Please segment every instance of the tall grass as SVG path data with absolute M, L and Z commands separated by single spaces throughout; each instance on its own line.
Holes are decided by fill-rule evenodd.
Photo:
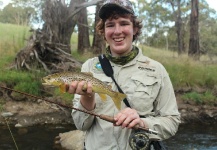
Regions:
M 160 51 L 159 49 L 149 48 L 151 47 L 142 46 L 142 48 L 144 52 L 144 54 L 158 61 L 163 64 L 168 72 L 171 79 L 174 87 L 175 89 L 188 86 L 191 87 L 198 86 L 211 89 L 216 88 L 217 82 L 217 77 L 216 79 L 217 71 L 217 64 L 210 64 L 208 65 L 204 63 L 199 61 L 195 61 L 185 55 L 179 56 L 175 53 L 170 51 Z
M 12 62 L 13 62 L 17 52 L 24 47 L 28 38 L 30 34 L 29 31 L 29 27 L 25 27 L 16 25 L 8 24 L 4 24 L 0 23 L 0 54 L 1 52 L 0 59 L 0 82 L 3 82 L 8 84 L 6 85 L 12 86 L 16 89 L 18 89 L 22 91 L 27 92 L 31 94 L 39 95 L 40 93 L 40 86 L 38 81 L 37 80 L 38 76 L 40 76 L 39 74 L 35 73 L 34 74 L 29 72 L 15 70 L 11 70 L 9 69 Z
M 182 99 L 186 101 L 193 101 L 197 103 L 195 104 L 204 104 L 202 103 L 210 104 L 212 105 L 217 104 L 217 70 L 217 64 L 207 64 L 200 61 L 195 61 L 185 55 L 179 56 L 178 57 L 177 53 L 169 51 L 161 51 L 161 50 L 145 46 L 142 46 L 142 51 L 143 49 L 144 54 L 151 58 L 156 60 L 163 64 L 167 71 L 169 75 L 175 90 L 175 91 L 179 91 L 181 89 L 193 89 L 189 92 L 183 94 Z M 202 91 L 205 93 L 200 93 L 200 91 Z M 200 89 L 202 90 L 197 90 Z
M 20 49 L 24 47 L 26 40 L 30 34 L 29 31 L 29 27 L 25 27 L 11 24 L 4 24 L 0 23 L 0 49 L 3 53 L 8 55 L 12 55 L 20 50 Z

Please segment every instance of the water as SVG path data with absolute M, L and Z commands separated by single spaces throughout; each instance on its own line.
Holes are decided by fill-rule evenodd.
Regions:
M 175 137 L 174 137 L 164 142 L 168 146 L 169 150 L 217 150 L 217 125 L 212 124 L 214 125 L 196 124 L 192 125 L 188 124 L 189 125 L 181 125 L 178 132 Z M 57 125 L 53 126 L 49 125 L 50 126 L 37 126 L 25 128 L 17 128 L 11 127 L 11 129 L 19 149 L 20 150 L 54 150 L 54 138 L 59 135 L 59 133 L 67 132 L 76 128 L 72 125 Z M 0 126 L 0 150 L 17 150 L 14 144 L 9 131 L 6 126 Z
M 25 128 L 18 128 L 10 127 L 12 131 L 13 135 L 19 149 L 20 150 L 53 150 L 54 148 L 54 141 L 55 137 L 59 135 L 59 133 L 62 133 L 67 132 L 71 130 L 73 130 L 76 128 L 72 125 L 54 125 L 56 126 L 50 125 L 47 125 L 43 126 L 36 126 Z M 0 128 L 0 150 L 16 150 L 16 147 L 10 134 L 10 132 L 6 126 L 2 127 L 1 125 Z
M 217 150 L 217 124 L 202 124 L 198 123 L 200 124 L 195 124 L 181 125 L 179 128 L 179 130 L 175 136 L 165 142 L 169 149 L 174 150 Z

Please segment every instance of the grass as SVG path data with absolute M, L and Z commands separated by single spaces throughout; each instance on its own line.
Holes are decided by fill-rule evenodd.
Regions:
M 214 94 L 210 91 L 206 91 L 205 93 L 199 93 L 195 92 L 185 93 L 182 97 L 183 100 L 186 101 L 192 101 L 199 105 L 204 104 L 215 105 L 217 100 L 217 97 L 213 95 Z
M 20 49 L 24 47 L 25 43 L 28 38 L 30 34 L 29 31 L 29 27 L 25 27 L 11 24 L 4 24 L 0 23 L 0 49 L 2 53 L 9 55 L 13 55 L 13 54 L 18 52 Z
M 189 58 L 185 55 L 181 56 L 178 57 L 176 53 L 175 55 L 174 52 L 166 51 L 161 51 L 157 49 L 152 48 L 143 46 L 142 48 L 144 52 L 144 54 L 158 61 L 163 64 L 168 72 L 172 82 L 175 89 L 179 89 L 179 88 L 188 86 L 191 87 L 198 86 L 211 89 L 216 88 L 217 78 L 215 77 L 217 73 L 217 64 L 213 64 L 207 65 L 200 61 L 195 61 Z
M 217 72 L 217 64 L 206 64 L 201 61 L 194 61 L 187 57 L 186 55 L 178 56 L 176 52 L 161 50 L 142 45 L 140 46 L 146 56 L 156 60 L 163 64 L 168 72 L 175 90 L 184 88 L 189 87 L 193 89 L 198 88 L 206 89 L 204 93 L 199 93 L 193 90 L 189 93 L 185 93 L 183 96 L 183 100 L 191 100 L 201 104 L 205 102 L 212 104 L 216 101 L 216 95 L 213 93 L 217 93 L 217 80 L 216 76 Z M 28 31 L 29 29 L 28 27 L 24 27 L 8 24 L 0 24 L 0 53 L 2 54 L 0 57 L 0 81 L 12 86 L 16 89 L 36 95 L 40 95 L 42 86 L 40 78 L 44 75 L 44 73 L 34 72 L 28 72 L 8 69 L 13 61 L 18 51 L 24 47 L 26 43 L 26 40 L 30 34 Z M 77 34 L 73 34 L 71 41 L 72 52 L 72 56 L 82 62 L 83 62 L 88 58 L 95 56 L 90 53 L 85 53 L 84 55 L 80 55 L 76 52 L 77 42 Z M 59 96 L 64 99 L 68 100 L 72 100 L 72 95 L 62 94 L 56 89 L 54 92 L 55 96 Z

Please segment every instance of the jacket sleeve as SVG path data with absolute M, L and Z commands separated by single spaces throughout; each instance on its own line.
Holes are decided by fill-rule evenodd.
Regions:
M 150 138 L 156 138 L 162 140 L 167 139 L 174 135 L 177 131 L 180 123 L 180 113 L 179 115 L 176 99 L 174 92 L 174 90 L 168 74 L 163 66 L 161 64 L 160 68 L 161 72 L 161 86 L 157 97 L 154 103 L 154 116 L 150 116 L 142 119 L 148 124 L 148 125 L 150 129 L 152 129 L 158 131 L 158 135 L 156 135 L 150 134 Z
M 86 113 L 80 112 L 81 111 L 72 110 L 72 113 L 71 114 L 75 125 L 77 129 L 85 131 L 86 130 L 90 128 L 93 123 L 95 117 Z M 76 108 L 80 109 L 85 110 L 85 109 L 80 102 L 80 95 L 76 94 L 74 96 L 73 102 L 73 106 Z M 90 72 L 91 64 L 91 60 L 86 61 L 82 66 L 81 71 L 82 72 Z

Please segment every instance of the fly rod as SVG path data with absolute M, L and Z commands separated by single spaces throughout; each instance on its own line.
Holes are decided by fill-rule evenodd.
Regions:
M 88 111 L 76 108 L 72 106 L 68 106 L 61 103 L 56 102 L 40 97 L 30 94 L 16 90 L 6 87 L 0 85 L 1 88 L 11 91 L 22 94 L 23 95 L 37 99 L 38 99 L 51 103 L 55 104 L 62 107 L 78 111 L 97 117 L 108 122 L 114 123 L 116 122 L 113 117 L 106 115 L 100 114 L 100 115 L 93 112 Z M 145 131 L 151 134 L 153 134 L 157 135 L 158 133 L 157 131 L 147 128 L 139 127 L 141 126 L 137 125 L 132 128 L 135 129 L 136 129 Z

